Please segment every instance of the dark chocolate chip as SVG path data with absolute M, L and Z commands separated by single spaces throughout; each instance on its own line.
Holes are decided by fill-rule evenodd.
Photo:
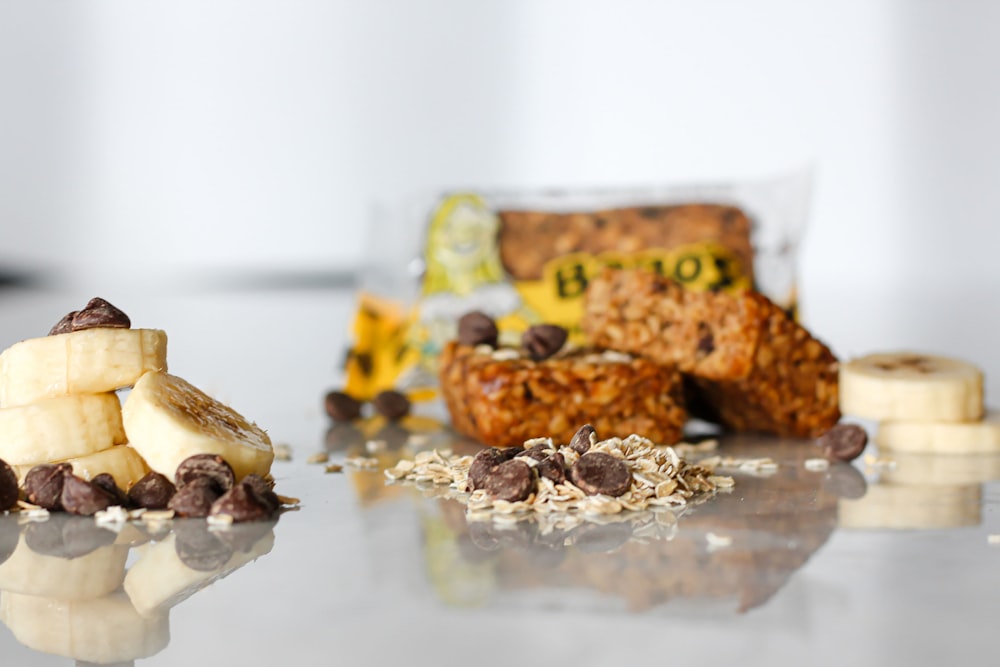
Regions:
M 196 477 L 178 490 L 169 501 L 168 508 L 173 510 L 177 516 L 184 517 L 198 518 L 207 517 L 214 502 L 219 498 L 221 494 L 215 481 L 208 477 Z
M 568 336 L 567 330 L 560 326 L 548 324 L 530 326 L 522 335 L 522 346 L 533 360 L 540 361 L 555 355 L 564 345 Z
M 264 500 L 262 500 L 254 490 L 252 485 L 244 481 L 237 484 L 228 492 L 219 498 L 213 505 L 210 512 L 211 515 L 227 515 L 232 516 L 234 522 L 253 521 L 263 520 L 269 518 L 272 512 Z
M 58 464 L 42 464 L 34 467 L 27 473 L 24 483 L 24 489 L 28 502 L 32 503 L 50 511 L 62 511 L 61 497 L 65 475 L 72 473 L 72 465 L 65 463 Z
M 102 488 L 89 481 L 69 473 L 64 476 L 61 497 L 61 504 L 66 511 L 72 514 L 90 516 L 113 505 L 115 501 L 114 497 Z
M 700 357 L 708 356 L 710 354 L 715 350 L 714 337 L 713 333 L 706 324 L 703 328 L 701 325 L 705 323 L 699 323 L 699 335 L 700 335 L 697 346 L 697 352 Z
M 115 500 L 114 504 L 125 507 L 128 503 L 127 495 L 118 487 L 113 476 L 109 473 L 100 473 L 92 478 L 91 482 L 111 494 Z
M 473 460 L 468 473 L 468 486 L 470 491 L 482 488 L 489 473 L 500 464 L 511 459 L 524 452 L 523 448 L 516 447 L 502 449 L 494 448 L 484 449 L 477 453 Z
M 170 500 L 176 491 L 175 485 L 165 476 L 156 472 L 150 472 L 134 484 L 128 493 L 128 498 L 131 504 L 138 507 L 154 510 L 161 510 L 167 508 Z
M 375 396 L 372 402 L 375 409 L 378 413 L 390 420 L 397 420 L 402 418 L 409 414 L 411 406 L 409 399 L 403 394 L 394 390 L 387 390 L 381 392 Z
M 489 495 L 495 499 L 513 502 L 524 500 L 537 488 L 536 474 L 528 464 L 518 460 L 510 460 L 500 464 L 487 474 L 483 487 Z
M 182 562 L 188 567 L 197 571 L 208 572 L 216 570 L 229 561 L 233 554 L 233 549 L 217 535 L 210 531 L 205 521 L 176 521 L 173 527 L 175 535 L 175 551 Z
M 608 454 L 600 452 L 588 452 L 580 457 L 569 471 L 569 480 L 586 493 L 590 495 L 602 494 L 617 497 L 627 492 L 632 483 L 632 476 L 624 462 Z
M 541 461 L 548 457 L 553 452 L 553 448 L 543 444 L 530 447 L 517 455 L 522 456 L 526 456 L 537 461 Z
M 72 311 L 68 313 L 58 322 L 51 328 L 48 335 L 56 335 L 73 332 L 73 319 L 78 313 L 78 311 Z
M 539 462 L 537 469 L 539 475 L 548 479 L 557 484 L 563 483 L 566 479 L 565 468 L 566 470 L 565 459 L 561 453 L 556 452 Z
M 179 464 L 175 474 L 175 482 L 177 489 L 181 489 L 186 485 L 200 478 L 207 478 L 212 481 L 216 488 L 217 495 L 221 495 L 231 489 L 235 483 L 235 475 L 233 469 L 221 456 L 213 454 L 198 454 L 189 457 Z
M 569 443 L 569 447 L 581 455 L 586 453 L 592 445 L 592 441 L 596 441 L 596 432 L 593 426 L 589 424 L 585 424 L 578 430 Z
M 822 447 L 824 455 L 828 460 L 848 462 L 858 457 L 864 450 L 867 444 L 868 438 L 866 431 L 861 427 L 855 424 L 838 424 L 819 437 L 816 444 Z
M 19 486 L 17 477 L 11 466 L 4 461 L 0 459 L 0 511 L 5 511 L 11 509 L 16 505 L 19 498 Z
M 125 313 L 104 299 L 98 298 L 93 298 L 86 305 L 83 310 L 79 311 L 72 319 L 72 330 L 77 331 L 95 328 L 122 328 L 127 329 L 131 327 L 130 319 Z
M 250 487 L 260 500 L 262 500 L 272 513 L 280 509 L 281 503 L 278 497 L 266 480 L 256 473 L 250 473 L 243 479 L 243 483 Z
M 347 393 L 340 391 L 331 391 L 326 394 L 324 403 L 326 411 L 329 417 L 338 422 L 349 422 L 358 419 L 361 415 L 362 403 Z
M 484 313 L 477 311 L 464 314 L 458 321 L 458 340 L 460 344 L 468 346 L 487 345 L 496 348 L 498 340 L 498 329 L 493 319 Z

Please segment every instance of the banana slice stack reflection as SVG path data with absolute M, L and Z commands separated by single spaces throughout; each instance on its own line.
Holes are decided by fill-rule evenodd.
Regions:
M 880 422 L 875 440 L 880 452 L 879 484 L 871 485 L 862 499 L 840 501 L 840 524 L 846 528 L 937 529 L 978 525 L 981 520 L 981 484 L 1000 478 L 1000 413 L 983 409 L 983 373 L 975 365 L 959 360 L 914 352 L 873 354 L 842 364 L 840 372 L 841 409 L 844 414 Z

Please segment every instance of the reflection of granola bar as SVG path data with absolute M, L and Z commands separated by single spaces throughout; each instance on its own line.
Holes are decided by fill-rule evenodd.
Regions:
M 634 207 L 587 212 L 561 213 L 546 211 L 500 211 L 501 226 L 499 241 L 502 263 L 513 278 L 520 280 L 541 279 L 545 263 L 554 258 L 574 252 L 597 254 L 610 251 L 630 253 L 649 248 L 671 249 L 682 245 L 704 241 L 714 241 L 730 249 L 740 261 L 744 274 L 752 279 L 753 253 L 750 241 L 750 221 L 740 209 L 729 206 L 706 204 Z
M 529 439 L 545 433 L 558 443 L 568 443 L 581 424 L 590 423 L 602 437 L 625 437 L 639 432 L 657 443 L 671 444 L 679 440 L 687 414 L 681 402 L 681 376 L 675 370 L 647 360 L 626 355 L 575 350 L 539 362 L 523 357 L 515 349 L 463 346 L 451 341 L 441 356 L 441 388 L 456 431 L 493 446 L 519 445 Z
M 583 327 L 593 344 L 644 355 L 663 364 L 675 364 L 691 378 L 691 384 L 712 414 L 704 415 L 734 430 L 767 432 L 800 437 L 816 435 L 828 429 L 839 420 L 837 362 L 831 351 L 762 295 L 749 291 L 734 294 L 691 291 L 649 271 L 607 271 L 591 283 L 587 296 Z

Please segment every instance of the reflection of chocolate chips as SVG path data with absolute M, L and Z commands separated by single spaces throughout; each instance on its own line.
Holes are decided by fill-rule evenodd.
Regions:
M 233 522 L 254 521 L 270 518 L 272 511 L 266 502 L 258 496 L 250 482 L 242 481 L 234 486 L 231 490 L 219 498 L 213 505 L 210 512 L 211 515 L 227 515 L 233 517 Z
M 522 346 L 533 360 L 538 361 L 546 359 L 557 353 L 567 341 L 568 333 L 566 329 L 556 325 L 542 324 L 529 327 L 522 336 Z
M 468 346 L 487 345 L 496 348 L 498 340 L 498 331 L 494 320 L 483 312 L 475 311 L 463 315 L 458 322 L 458 340 L 460 344 Z
M 227 544 L 235 551 L 246 553 L 250 552 L 253 548 L 264 536 L 273 531 L 275 521 L 257 521 L 248 523 L 234 524 L 225 530 L 214 533 L 219 540 Z
M 483 487 L 489 495 L 495 499 L 513 502 L 524 500 L 537 488 L 535 473 L 528 464 L 518 460 L 511 460 L 500 464 L 488 473 L 484 482 Z
M 73 474 L 64 475 L 61 497 L 61 504 L 66 511 L 72 514 L 91 516 L 97 512 L 106 509 L 112 505 L 115 500 L 113 496 L 102 488 Z
M 585 523 L 573 529 L 570 534 L 569 539 L 576 549 L 585 553 L 596 553 L 613 551 L 630 540 L 634 532 L 628 523 L 621 522 L 604 524 Z
M 174 510 L 177 516 L 199 518 L 208 516 L 213 504 L 221 495 L 215 481 L 208 477 L 199 477 L 192 480 L 175 493 L 168 503 L 168 508 Z
M 862 473 L 852 465 L 831 465 L 822 480 L 822 489 L 840 498 L 853 500 L 863 497 L 867 491 L 867 483 Z
M 632 482 L 632 476 L 624 462 L 608 454 L 600 452 L 590 452 L 581 456 L 569 471 L 569 478 L 574 484 L 586 493 L 590 495 L 602 494 L 612 496 L 619 496 L 628 491 Z
M 50 330 L 49 335 L 55 335 L 95 328 L 130 328 L 131 324 L 130 320 L 125 313 L 102 298 L 93 298 L 86 305 L 83 310 L 70 312 L 65 316 Z
M 223 566 L 233 556 L 233 549 L 209 530 L 206 522 L 196 521 L 174 522 L 175 544 L 175 550 L 180 560 L 188 567 L 194 570 L 205 572 L 213 571 Z
M 596 432 L 593 426 L 588 423 L 580 427 L 569 443 L 569 447 L 581 455 L 587 452 L 590 448 L 592 444 L 592 440 L 596 440 Z
M 8 560 L 15 550 L 17 546 L 19 537 L 19 527 L 15 517 L 10 516 L 8 517 L 0 517 L 0 565 Z
M 331 391 L 325 395 L 324 403 L 326 411 L 329 417 L 338 422 L 348 422 L 357 419 L 361 416 L 361 402 L 343 391 Z
M 375 409 L 378 413 L 390 420 L 397 420 L 402 418 L 409 414 L 411 408 L 411 404 L 408 398 L 403 394 L 397 391 L 391 390 L 386 390 L 376 395 L 372 402 Z
M 402 448 L 406 444 L 410 437 L 411 433 L 397 423 L 393 422 L 388 422 L 372 436 L 371 440 L 384 442 L 387 450 L 392 451 L 396 451 Z
M 51 511 L 58 511 L 62 509 L 61 496 L 65 475 L 72 473 L 72 465 L 65 463 L 57 464 L 44 464 L 33 467 L 26 475 L 24 485 L 26 497 L 29 502 Z
M 823 449 L 824 455 L 828 460 L 848 462 L 858 457 L 866 447 L 868 438 L 865 430 L 856 424 L 838 424 L 818 438 L 817 443 Z
M 539 475 L 550 480 L 556 484 L 561 484 L 566 480 L 565 469 L 565 459 L 561 453 L 556 452 L 539 462 L 537 469 Z
M 0 511 L 5 511 L 12 508 L 16 505 L 19 498 L 19 487 L 17 477 L 11 466 L 4 461 L 0 459 Z
M 63 514 L 50 516 L 45 522 L 29 523 L 24 530 L 25 543 L 35 553 L 59 558 L 72 559 L 84 556 L 100 548 L 114 543 L 116 536 L 112 531 L 99 526 L 91 519 Z
M 220 455 L 206 454 L 198 454 L 189 457 L 179 464 L 175 474 L 175 486 L 179 489 L 199 478 L 208 478 L 216 488 L 217 495 L 220 495 L 231 489 L 235 482 L 235 475 L 230 465 Z
M 113 476 L 109 473 L 100 473 L 92 478 L 91 482 L 111 494 L 114 499 L 114 504 L 125 507 L 128 503 L 126 494 L 119 488 Z
M 483 487 L 487 476 L 492 470 L 502 463 L 511 459 L 524 452 L 523 448 L 516 447 L 502 449 L 494 448 L 484 449 L 477 453 L 473 460 L 468 473 L 468 482 L 469 490 L 475 490 Z
M 165 476 L 156 472 L 150 472 L 133 485 L 128 494 L 128 499 L 132 505 L 152 510 L 161 510 L 167 508 L 170 500 L 176 491 L 174 484 Z
M 345 423 L 334 423 L 326 432 L 324 439 L 324 447 L 326 451 L 331 453 L 349 449 L 354 446 L 364 443 L 365 439 L 364 433 L 356 427 L 351 424 Z

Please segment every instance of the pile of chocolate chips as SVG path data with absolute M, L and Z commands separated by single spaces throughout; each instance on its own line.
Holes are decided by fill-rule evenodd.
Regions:
M 476 454 L 468 474 L 468 488 L 471 492 L 483 488 L 493 499 L 514 502 L 525 500 L 537 490 L 539 476 L 546 478 L 559 485 L 567 480 L 589 495 L 621 496 L 629 490 L 633 481 L 632 475 L 624 462 L 606 453 L 588 451 L 597 438 L 593 427 L 588 424 L 580 428 L 570 442 L 569 447 L 581 455 L 572 466 L 567 466 L 563 455 L 554 448 L 543 444 L 530 447 L 488 448 Z M 533 459 L 538 463 L 533 466 L 519 459 L 523 457 Z
M 335 390 L 327 393 L 325 397 L 324 406 L 329 417 L 338 423 L 349 422 L 359 419 L 362 415 L 362 409 L 364 402 L 343 391 Z M 411 403 L 405 394 L 394 390 L 387 390 L 379 393 L 371 400 L 374 411 L 391 421 L 397 421 L 408 415 L 411 409 Z
M 185 459 L 178 467 L 173 482 L 160 473 L 150 472 L 138 481 L 125 494 L 110 474 L 102 473 L 88 481 L 74 474 L 69 463 L 41 464 L 31 469 L 25 477 L 23 491 L 27 501 L 50 511 L 64 511 L 75 515 L 91 516 L 112 506 L 120 506 L 128 509 L 173 510 L 178 517 L 204 517 L 212 515 L 229 515 L 236 522 L 269 519 L 281 506 L 280 500 L 263 478 L 255 474 L 248 475 L 238 483 L 230 465 L 218 455 L 200 454 Z M 13 495 L 13 502 L 2 507 L 8 510 L 18 502 L 17 478 L 8 465 L 0 460 L 0 505 Z
M 561 326 L 550 324 L 538 324 L 530 327 L 522 334 L 521 345 L 524 351 L 532 360 L 539 361 L 552 357 L 562 349 L 568 338 L 568 331 Z M 474 311 L 465 314 L 458 320 L 458 341 L 460 345 L 474 347 L 484 344 L 495 349 L 498 345 L 498 329 L 494 320 L 484 312 Z

